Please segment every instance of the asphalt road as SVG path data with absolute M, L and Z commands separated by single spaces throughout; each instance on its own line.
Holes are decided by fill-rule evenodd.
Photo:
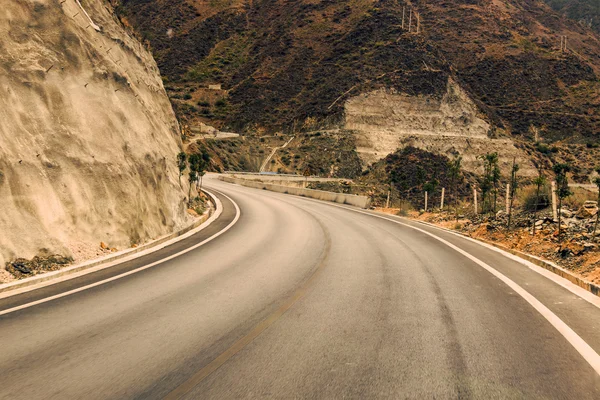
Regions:
M 276 398 L 364 398 L 505 398 L 600 399 L 600 376 L 558 329 L 520 294 L 472 259 L 479 259 L 527 291 L 595 351 L 600 351 L 600 309 L 554 282 L 503 255 L 438 229 L 418 226 L 466 252 L 460 252 L 431 236 L 391 220 L 417 225 L 394 217 L 385 219 L 327 203 L 231 185 L 208 179 L 208 185 L 230 197 L 242 209 L 238 222 L 223 235 L 186 254 L 124 278 L 0 316 L 0 399 L 63 399 L 178 398 L 201 399 Z M 234 204 L 219 194 L 226 208 L 221 220 L 197 236 L 161 252 L 114 269 L 0 301 L 0 311 L 31 302 L 139 267 L 203 240 L 229 224 L 236 216 Z

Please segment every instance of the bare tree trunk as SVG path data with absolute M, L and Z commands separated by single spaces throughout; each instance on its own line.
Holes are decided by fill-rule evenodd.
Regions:
M 561 217 L 562 201 L 562 197 L 559 196 L 558 203 L 558 235 L 559 241 L 560 243 L 561 231 L 562 233 L 561 226 Z
M 497 188 L 495 184 L 494 186 L 494 200 L 493 213 L 495 217 L 497 210 Z
M 592 240 L 594 240 L 596 236 L 596 233 L 599 221 L 600 213 L 600 208 L 597 211 L 595 224 L 593 233 Z M 600 186 L 599 184 L 598 190 L 599 188 L 599 193 L 598 197 L 597 206 L 600 207 Z

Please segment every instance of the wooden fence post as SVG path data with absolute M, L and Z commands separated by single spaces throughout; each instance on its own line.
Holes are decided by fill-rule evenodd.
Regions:
M 441 196 L 441 200 L 440 209 L 443 210 L 444 206 L 445 189 L 446 188 L 442 188 Z

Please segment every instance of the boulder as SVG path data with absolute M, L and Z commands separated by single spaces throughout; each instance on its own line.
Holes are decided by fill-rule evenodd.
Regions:
M 559 212 L 563 218 L 572 218 L 574 213 L 566 209 L 562 208 L 561 208 Z
M 576 214 L 576 217 L 580 219 L 586 219 L 590 218 L 595 217 L 598 212 L 598 207 L 597 202 L 593 201 L 586 201 L 582 207 L 580 208 Z
M 583 246 L 585 251 L 593 251 L 597 249 L 599 247 L 596 244 L 592 243 L 584 243 Z

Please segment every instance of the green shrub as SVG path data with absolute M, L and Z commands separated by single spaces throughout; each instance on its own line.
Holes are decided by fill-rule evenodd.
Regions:
M 398 211 L 396 215 L 405 217 L 409 215 L 409 212 L 414 210 L 413 205 L 412 207 L 411 203 L 404 201 L 402 201 L 400 205 L 400 210 Z
M 537 209 L 536 206 L 536 192 L 535 187 L 528 187 L 522 191 L 522 201 L 523 209 L 529 212 L 539 211 L 548 207 L 551 205 L 551 196 L 550 191 L 546 186 L 540 190 L 539 197 L 537 200 Z
M 535 146 L 538 152 L 539 152 L 543 154 L 549 154 L 551 151 L 549 147 L 547 145 L 540 142 L 536 142 Z

